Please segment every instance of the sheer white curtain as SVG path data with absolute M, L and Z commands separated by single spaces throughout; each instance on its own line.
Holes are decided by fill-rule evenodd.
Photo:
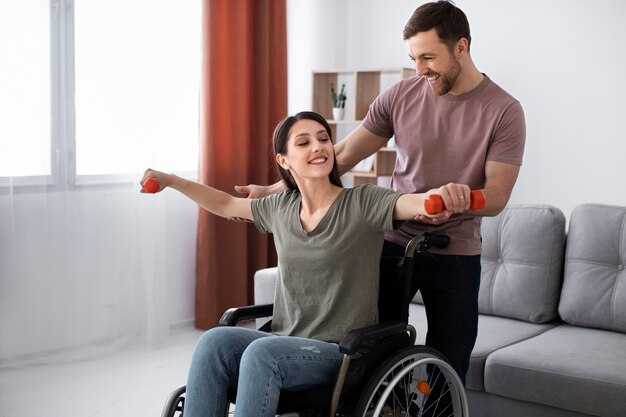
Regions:
M 197 165 L 197 96 L 200 65 L 200 1 L 187 1 L 174 11 L 170 2 L 147 0 L 95 2 L 64 0 L 0 0 L 0 263 L 0 368 L 35 359 L 94 355 L 133 342 L 158 343 L 167 337 L 172 327 L 193 323 L 197 206 L 171 190 L 155 195 L 140 194 L 138 181 L 147 166 L 180 172 L 184 168 L 192 179 Z
M 156 196 L 139 195 L 138 186 L 103 189 L 44 191 L 11 193 L 0 195 L 0 360 L 4 363 L 95 347 L 114 346 L 132 341 L 157 343 L 165 338 L 173 325 L 191 323 L 193 316 L 193 291 L 195 256 L 195 207 L 173 193 Z

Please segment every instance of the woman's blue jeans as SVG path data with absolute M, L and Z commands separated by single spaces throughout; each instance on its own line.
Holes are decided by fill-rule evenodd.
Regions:
M 201 336 L 194 353 L 188 378 L 184 411 L 185 417 L 208 417 L 223 416 L 228 403 L 227 392 L 230 378 L 238 379 L 237 398 L 235 412 L 235 417 L 274 417 L 281 389 L 296 391 L 319 385 L 331 384 L 335 381 L 343 356 L 337 344 L 302 338 L 282 336 L 277 336 L 259 331 L 235 327 L 218 327 L 210 330 Z

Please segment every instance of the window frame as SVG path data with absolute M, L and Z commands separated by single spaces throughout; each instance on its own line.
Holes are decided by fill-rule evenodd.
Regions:
M 63 64 L 59 55 L 65 49 L 60 43 L 64 37 L 62 32 L 66 31 L 65 24 L 65 13 L 59 12 L 66 1 L 73 3 L 74 0 L 49 0 L 50 38 L 50 60 L 49 64 L 50 78 L 50 124 L 49 128 L 50 154 L 50 174 L 40 175 L 14 176 L 0 176 L 0 194 L 18 191 L 28 192 L 44 188 L 49 189 L 60 188 L 62 183 L 61 179 L 65 176 L 62 172 L 62 148 L 60 142 L 63 136 L 59 130 L 61 125 L 60 118 L 63 111 L 59 105 L 62 99 L 62 93 L 60 83 L 63 72 L 60 68 Z
M 49 0 L 50 38 L 50 135 L 50 174 L 25 176 L 0 176 L 0 195 L 12 192 L 32 192 L 41 190 L 52 191 L 101 187 L 122 188 L 139 181 L 136 174 L 124 173 L 114 174 L 78 175 L 76 171 L 76 112 L 74 99 L 75 95 L 75 45 L 74 0 Z M 177 175 L 190 179 L 196 179 L 199 172 L 195 171 L 176 171 Z

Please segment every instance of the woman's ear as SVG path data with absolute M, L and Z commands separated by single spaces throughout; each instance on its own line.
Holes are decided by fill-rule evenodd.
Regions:
M 289 170 L 289 164 L 287 158 L 283 155 L 279 153 L 279 154 L 276 155 L 276 161 L 283 169 L 288 170 Z

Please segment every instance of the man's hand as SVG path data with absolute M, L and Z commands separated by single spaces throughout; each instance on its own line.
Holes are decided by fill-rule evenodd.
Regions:
M 244 186 L 235 186 L 235 191 L 241 194 L 245 194 L 250 199 L 255 199 L 264 197 L 274 194 L 271 190 L 271 186 L 264 186 L 251 184 Z
M 286 189 L 284 183 L 281 181 L 274 184 L 267 186 L 263 186 L 254 184 L 250 184 L 245 186 L 235 186 L 235 191 L 238 193 L 247 195 L 247 199 L 256 199 L 268 196 L 282 191 Z M 249 220 L 240 218 L 232 217 L 228 219 L 231 220 L 236 221 L 253 222 Z
M 435 218 L 422 215 L 416 217 L 415 219 L 422 222 L 430 224 L 438 224 L 443 223 L 449 219 L 454 214 L 462 213 L 469 210 L 471 198 L 470 195 L 471 191 L 469 186 L 464 184 L 451 183 L 445 185 L 427 192 L 427 195 L 436 194 L 440 195 L 443 201 L 445 209 L 440 214 L 440 216 Z

